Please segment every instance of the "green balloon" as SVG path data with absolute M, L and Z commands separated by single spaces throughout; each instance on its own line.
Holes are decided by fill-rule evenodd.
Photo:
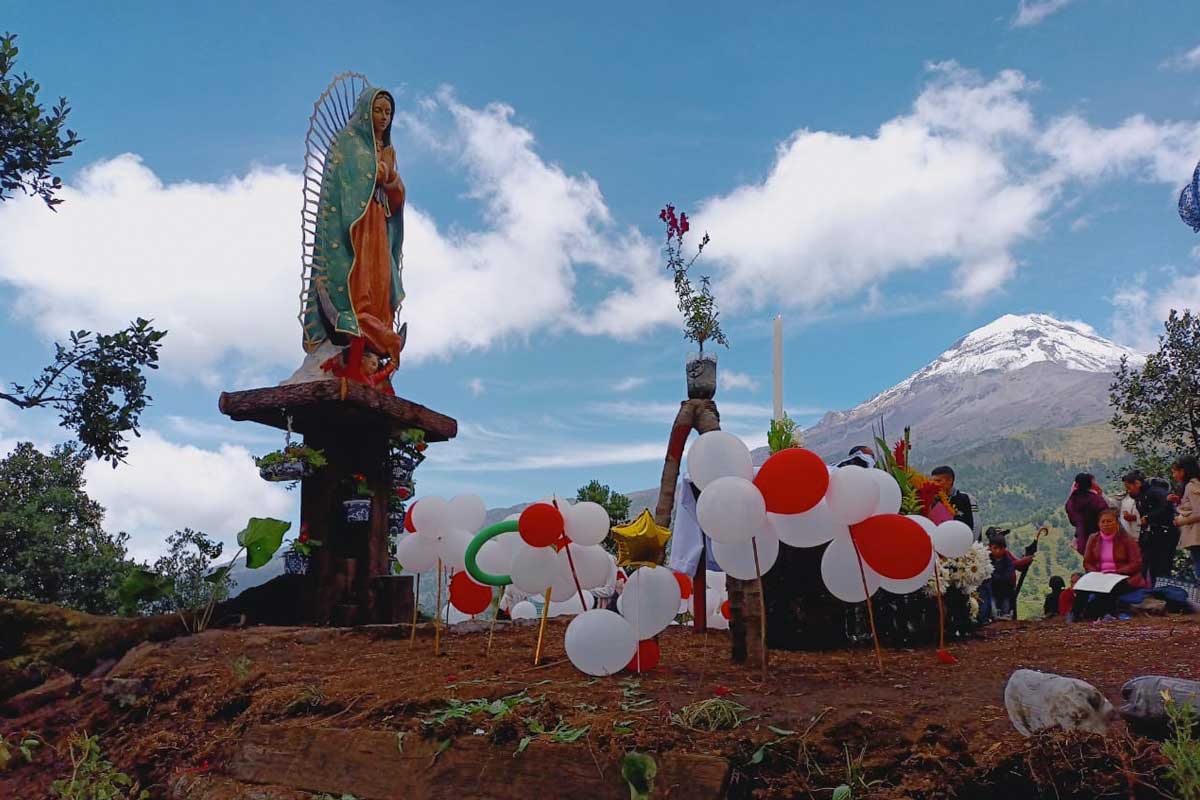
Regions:
M 510 575 L 493 575 L 483 572 L 478 566 L 476 562 L 477 555 L 484 544 L 491 539 L 505 533 L 517 532 L 519 528 L 517 520 L 510 520 L 498 523 L 483 529 L 472 539 L 466 550 L 464 559 L 468 574 L 477 582 L 484 585 L 502 587 L 513 583 Z

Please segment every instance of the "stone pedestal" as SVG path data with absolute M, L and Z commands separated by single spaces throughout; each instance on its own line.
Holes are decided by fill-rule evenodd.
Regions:
M 445 442 L 457 434 L 457 421 L 405 399 L 384 394 L 363 385 L 334 379 L 222 393 L 218 408 L 233 420 L 251 421 L 286 430 L 290 416 L 292 431 L 302 435 L 306 445 L 323 451 L 329 464 L 301 482 L 301 520 L 308 524 L 311 537 L 322 542 L 310 564 L 306 596 L 296 599 L 309 623 L 349 625 L 402 621 L 411 618 L 412 581 L 378 580 L 390 576 L 387 511 L 391 484 L 389 449 L 391 439 L 412 428 L 423 430 L 427 442 Z M 365 476 L 373 494 L 369 523 L 347 523 L 344 516 L 345 482 L 354 472 Z

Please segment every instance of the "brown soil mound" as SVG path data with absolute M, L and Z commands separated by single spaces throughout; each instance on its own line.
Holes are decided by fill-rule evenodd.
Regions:
M 1013 669 L 1027 667 L 1082 678 L 1116 701 L 1125 680 L 1150 672 L 1200 679 L 1200 625 L 1185 617 L 1090 624 L 1047 622 L 999 623 L 974 640 L 952 646 L 958 665 L 939 664 L 932 649 L 885 651 L 881 674 L 869 649 L 820 653 L 772 652 L 768 672 L 730 664 L 727 636 L 673 627 L 661 636 L 662 665 L 645 675 L 590 679 L 569 665 L 562 648 L 565 621 L 550 622 L 542 667 L 532 666 L 536 627 L 500 625 L 489 656 L 486 631 L 444 633 L 440 658 L 433 655 L 433 631 L 423 626 L 411 647 L 404 627 L 345 629 L 260 628 L 206 633 L 137 648 L 105 678 L 83 679 L 77 693 L 0 724 L 0 733 L 35 732 L 57 747 L 76 729 L 99 735 L 106 756 L 161 798 L 174 782 L 177 797 L 237 796 L 179 792 L 199 775 L 226 782 L 245 742 L 269 726 L 386 732 L 430 753 L 430 769 L 441 751 L 485 747 L 509 764 L 539 750 L 565 749 L 577 763 L 594 764 L 601 775 L 626 752 L 638 750 L 663 761 L 695 754 L 728 759 L 728 797 L 827 799 L 841 782 L 854 782 L 854 798 L 944 798 L 1161 797 L 1158 747 L 1117 729 L 1109 738 L 1045 735 L 1025 741 L 1015 733 L 1003 709 L 1002 690 Z M 41 797 L 67 765 L 47 746 L 28 764 L 0 774 L 0 797 Z M 720 695 L 746 706 L 743 724 L 731 730 L 703 732 L 682 728 L 670 719 L 686 705 Z M 510 711 L 479 709 L 467 714 L 446 713 L 455 703 L 484 698 L 491 701 L 522 693 Z M 548 775 L 548 797 L 575 795 Z M 550 733 L 562 721 L 561 740 L 586 727 L 574 741 L 556 741 Z M 319 787 L 289 783 L 283 774 L 280 784 L 316 792 Z M 526 736 L 534 744 L 518 754 Z M 513 796 L 498 788 L 493 797 Z

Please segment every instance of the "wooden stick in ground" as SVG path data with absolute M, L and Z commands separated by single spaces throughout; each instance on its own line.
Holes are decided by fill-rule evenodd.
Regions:
M 418 620 L 419 593 L 420 579 L 420 574 L 418 573 L 415 578 L 415 583 L 413 601 L 413 611 L 410 635 L 410 648 L 414 646 L 415 642 L 416 628 Z
M 881 672 L 884 671 L 881 648 L 875 624 L 873 610 L 873 605 L 869 588 L 865 576 L 865 568 L 857 544 L 853 539 L 853 534 L 851 538 L 855 551 L 865 596 L 868 613 L 869 625 L 872 636 L 878 667 Z
M 939 616 L 939 653 L 945 652 L 944 639 L 944 628 L 945 616 L 942 592 L 940 585 L 940 562 L 935 564 L 934 574 L 935 580 L 935 587 Z
M 552 591 L 552 587 L 548 587 L 544 595 L 544 602 L 535 652 L 534 666 L 538 666 L 540 663 L 543 641 L 548 617 L 549 605 L 551 601 Z
M 760 629 L 761 665 L 764 682 L 766 680 L 767 670 L 767 642 L 765 603 L 765 592 L 763 586 L 757 547 L 756 537 L 751 538 L 759 595 L 760 617 Z
M 492 645 L 494 631 L 500 610 L 500 599 L 497 599 L 496 609 L 489 628 L 489 634 L 485 653 L 485 657 L 490 657 L 490 652 Z
M 442 574 L 442 562 L 439 557 L 437 568 L 437 583 L 436 606 L 434 617 L 435 625 L 435 656 L 440 656 L 440 639 L 441 617 Z
M 565 549 L 567 554 L 569 567 L 574 581 L 581 604 L 581 613 L 589 610 L 582 593 L 581 585 L 577 576 L 572 557 L 569 544 Z

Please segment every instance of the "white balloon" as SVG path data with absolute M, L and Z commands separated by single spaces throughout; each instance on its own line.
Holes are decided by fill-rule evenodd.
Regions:
M 671 570 L 660 566 L 639 568 L 630 577 L 618 601 L 618 610 L 636 628 L 638 641 L 653 637 L 667 627 L 677 614 L 680 597 L 680 587 Z
M 525 619 L 535 619 L 539 616 L 537 610 L 533 603 L 527 600 L 523 600 L 515 604 L 510 612 L 510 616 L 512 620 Z
M 586 501 L 564 508 L 565 530 L 568 539 L 580 545 L 599 545 L 608 535 L 611 524 L 607 511 L 597 503 Z
M 437 541 L 437 552 L 443 562 L 444 566 L 452 568 L 457 571 L 465 571 L 465 551 L 472 537 L 464 531 L 451 529 L 443 534 Z
M 834 519 L 847 525 L 852 525 L 862 521 L 871 515 L 879 503 L 880 495 L 879 485 L 870 474 L 870 470 L 857 466 L 840 467 L 831 475 L 829 488 L 825 498 Z
M 585 590 L 582 594 L 582 603 L 578 592 L 561 601 L 551 601 L 548 613 L 549 616 L 567 616 L 576 615 L 593 608 L 595 604 L 595 599 L 592 593 Z M 586 603 L 586 609 L 582 605 Z
M 731 543 L 745 541 L 763 529 L 766 523 L 766 506 L 762 494 L 752 482 L 744 478 L 728 476 L 714 479 L 702 492 L 697 503 L 697 519 L 702 530 L 713 540 Z
M 513 583 L 521 590 L 530 593 L 543 593 L 554 580 L 557 563 L 556 554 L 551 547 L 530 547 L 522 542 L 514 544 L 512 562 L 509 570 Z
M 555 565 L 552 582 L 548 585 L 551 590 L 552 601 L 563 600 L 577 593 L 577 589 L 575 579 L 569 567 L 565 554 L 561 551 L 555 554 Z M 546 548 L 552 552 L 553 548 Z
M 479 531 L 482 527 L 486 518 L 486 507 L 482 498 L 476 495 L 459 495 L 449 501 L 450 515 L 451 524 L 457 529 L 466 531 L 473 534 Z
M 727 630 L 729 627 L 729 620 L 719 613 L 711 614 L 707 619 L 707 627 L 714 630 Z
M 924 589 L 928 581 L 932 576 L 937 556 L 935 552 L 931 557 L 929 564 L 918 575 L 908 579 L 892 579 L 880 575 L 880 588 L 896 594 L 907 594 Z
M 634 656 L 638 642 L 633 626 L 619 614 L 603 609 L 593 609 L 578 615 L 568 624 L 564 643 L 567 656 L 576 668 L 589 675 L 604 676 L 615 674 L 624 668 Z
M 422 497 L 412 508 L 412 523 L 418 534 L 426 538 L 435 540 L 441 537 L 443 533 L 452 528 L 450 504 L 444 499 L 437 496 Z
M 606 585 L 613 562 L 611 561 L 608 553 L 598 546 L 581 546 L 571 543 L 569 550 L 581 588 L 590 589 Z M 565 569 L 569 571 L 570 563 L 567 558 L 568 549 L 564 548 L 557 554 L 560 561 L 560 569 Z
M 932 537 L 936 524 L 931 520 L 923 515 L 917 514 L 915 515 L 904 515 L 909 519 L 913 520 L 917 523 Z
M 931 535 L 935 549 L 937 553 L 948 558 L 956 558 L 965 555 L 971 548 L 974 538 L 972 529 L 961 520 L 950 520 L 937 525 Z
M 687 454 L 687 469 L 689 477 L 696 486 L 703 491 L 716 479 L 729 476 L 741 478 L 748 481 L 753 478 L 753 460 L 749 449 L 739 438 L 727 432 L 718 430 L 702 434 L 690 447 Z
M 768 518 L 780 542 L 793 547 L 812 547 L 821 545 L 839 536 L 849 536 L 848 525 L 836 521 L 826 501 L 822 499 L 815 507 L 803 513 L 787 515 L 768 513 Z
M 875 468 L 867 470 L 879 487 L 879 499 L 874 511 L 874 515 L 891 514 L 899 513 L 902 501 L 902 493 L 899 485 L 893 476 L 885 470 Z
M 395 558 L 406 571 L 421 572 L 433 569 L 437 566 L 438 555 L 437 542 L 414 534 L 407 534 L 400 537 L 397 545 Z
M 740 580 L 752 580 L 757 577 L 756 573 L 753 542 L 757 547 L 759 572 L 763 575 L 774 566 L 779 552 L 779 541 L 771 527 L 767 524 L 753 540 L 733 543 L 713 541 L 713 556 L 726 574 Z
M 489 539 L 480 549 L 476 558 L 477 566 L 486 573 L 493 575 L 502 575 L 507 574 L 511 564 L 512 556 L 512 539 L 516 534 L 506 534 Z
M 869 591 L 873 595 L 880 587 L 880 576 L 864 563 L 860 573 L 860 566 L 854 546 L 850 537 L 840 537 L 831 542 L 822 557 L 821 569 L 823 582 L 831 594 L 843 601 L 849 603 L 864 602 L 867 596 L 864 592 L 863 581 L 864 573 Z

